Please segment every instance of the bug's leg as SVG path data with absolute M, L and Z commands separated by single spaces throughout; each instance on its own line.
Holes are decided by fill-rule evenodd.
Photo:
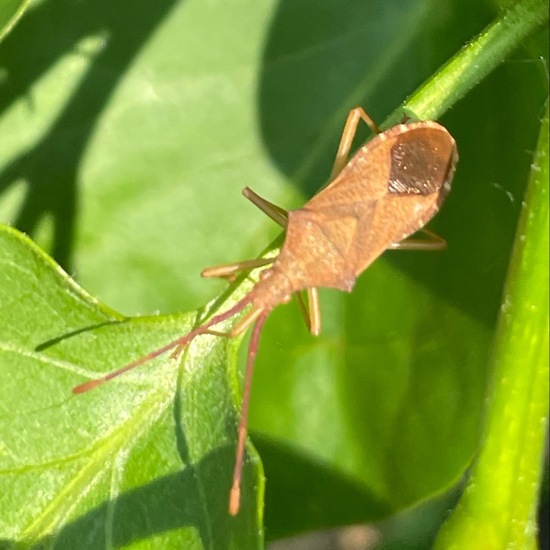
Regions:
M 282 208 L 268 201 L 256 193 L 250 188 L 247 186 L 242 191 L 243 195 L 273 220 L 284 228 L 286 229 L 288 222 L 288 212 Z
M 309 329 L 312 335 L 317 336 L 321 333 L 321 317 L 320 304 L 319 293 L 317 288 L 309 288 L 307 291 L 308 296 L 309 312 Z
M 261 330 L 269 312 L 261 310 L 257 317 L 250 340 L 247 361 L 245 379 L 238 432 L 238 440 L 237 444 L 235 465 L 232 484 L 229 501 L 229 513 L 234 516 L 238 513 L 240 505 L 240 489 L 245 446 L 247 433 L 247 423 L 252 377 L 254 363 L 258 348 Z
M 301 294 L 302 293 L 296 293 L 301 312 L 303 316 L 309 331 L 312 335 L 317 336 L 320 334 L 321 328 L 321 319 L 319 295 L 317 288 L 307 288 L 308 303 L 307 307 Z
M 241 319 L 228 332 L 218 331 L 208 328 L 202 331 L 201 334 L 207 334 L 216 336 L 232 338 L 241 334 L 263 313 L 263 310 L 258 308 L 253 308 Z M 188 342 L 177 346 L 170 356 L 173 359 L 177 359 L 181 353 L 187 346 Z
M 217 277 L 225 279 L 231 282 L 235 281 L 236 275 L 239 271 L 249 270 L 267 265 L 274 262 L 275 258 L 257 259 L 243 261 L 206 268 L 201 273 L 201 277 Z M 288 222 L 288 212 L 280 207 L 277 206 L 260 196 L 248 187 L 245 187 L 242 192 L 244 196 L 277 223 L 286 229 Z
M 217 331 L 213 329 L 209 329 L 204 332 L 204 334 L 208 334 L 230 338 L 236 337 L 248 329 L 253 322 L 259 317 L 263 310 L 258 308 L 253 308 L 233 326 L 231 330 L 227 332 Z
M 258 259 L 248 260 L 206 268 L 201 272 L 201 276 L 207 278 L 213 277 L 222 278 L 232 282 L 234 281 L 238 272 L 248 270 L 267 265 L 274 262 L 275 258 L 260 258 Z
M 379 128 L 367 113 L 360 107 L 356 107 L 349 112 L 342 134 L 330 178 L 330 180 L 334 179 L 340 172 L 347 162 L 352 143 L 356 134 L 358 124 L 361 119 L 377 134 L 381 132 Z
M 275 258 L 259 259 L 248 260 L 206 268 L 201 273 L 201 277 L 216 277 L 223 278 L 231 282 L 235 280 L 235 275 L 240 271 L 249 270 L 267 265 L 274 262 Z M 288 212 L 263 198 L 247 186 L 242 191 L 244 196 L 252 202 L 272 219 L 281 226 L 286 229 L 288 222 Z
M 446 241 L 441 237 L 435 233 L 427 229 L 424 228 L 420 231 L 428 237 L 426 239 L 408 238 L 396 243 L 390 245 L 389 249 L 408 250 L 426 250 L 431 251 L 442 250 L 447 247 Z
M 309 331 L 310 327 L 310 324 L 309 313 L 308 309 L 301 292 L 296 292 L 296 296 L 300 310 L 300 311 L 308 329 Z

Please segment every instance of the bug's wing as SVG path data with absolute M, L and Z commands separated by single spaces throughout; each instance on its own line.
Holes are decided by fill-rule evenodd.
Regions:
M 360 148 L 357 152 L 343 169 L 338 176 L 303 206 L 307 209 L 316 210 L 330 209 L 336 205 L 351 205 L 366 201 L 375 201 L 383 197 L 387 192 L 387 183 L 390 173 L 390 162 L 381 162 L 380 158 L 385 156 L 386 140 L 378 136 Z
M 422 228 L 435 214 L 449 191 L 458 158 L 455 141 L 445 129 L 436 123 L 419 123 L 404 132 L 400 132 L 387 142 L 391 145 L 388 157 L 389 175 L 386 181 L 386 194 L 376 202 L 375 214 L 358 222 L 352 257 L 357 276 L 393 243 L 398 242 Z
M 439 207 L 439 199 L 437 193 L 426 196 L 416 196 L 404 195 L 399 197 L 393 196 L 386 196 L 376 204 L 375 213 L 368 219 L 363 217 L 358 221 L 353 243 L 349 256 L 356 276 L 361 273 L 394 243 L 399 242 L 422 228 L 437 211 Z
M 449 184 L 458 158 L 455 141 L 444 127 L 433 121 L 428 121 L 396 126 L 378 135 L 358 150 L 338 176 L 309 201 L 304 207 L 321 208 L 336 204 L 382 199 L 387 193 L 402 194 L 429 194 L 440 191 L 445 183 Z M 451 188 L 448 186 L 444 194 Z
M 371 231 L 379 201 L 387 194 L 387 180 L 389 176 L 389 168 L 386 164 L 373 162 L 380 155 L 384 140 L 378 136 L 361 148 L 335 179 L 300 209 L 290 213 L 290 221 L 281 258 L 285 264 L 292 262 L 291 256 L 300 256 L 300 264 L 292 267 L 295 279 L 300 281 L 300 285 L 337 288 L 350 291 L 355 281 L 358 250 L 358 243 L 365 244 L 372 236 Z
M 446 129 L 434 122 L 423 122 L 397 126 L 379 135 L 359 150 L 335 180 L 305 205 L 304 209 L 315 213 L 327 228 L 323 230 L 329 240 L 335 238 L 341 241 L 348 266 L 352 267 L 357 276 L 393 243 L 400 241 L 424 226 L 436 212 L 448 192 L 458 157 L 455 142 Z

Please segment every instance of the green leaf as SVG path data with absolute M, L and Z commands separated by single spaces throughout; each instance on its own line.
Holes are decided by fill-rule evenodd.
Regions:
M 3 228 L 0 234 L 0 322 L 3 328 L 0 346 L 1 395 L 0 448 L 2 511 L 0 526 L 3 536 L 30 546 L 45 541 L 59 548 L 90 548 L 117 547 L 147 541 L 145 547 L 230 548 L 261 547 L 261 508 L 254 494 L 261 495 L 262 477 L 254 454 L 247 464 L 242 510 L 237 519 L 230 518 L 227 512 L 229 486 L 234 459 L 235 413 L 233 408 L 235 379 L 228 376 L 227 364 L 235 364 L 235 345 L 209 336 L 186 349 L 178 377 L 177 361 L 164 359 L 101 389 L 78 397 L 70 394 L 73 385 L 130 360 L 189 329 L 194 321 L 194 315 L 143 318 L 130 322 L 89 297 L 26 238 L 13 229 Z
M 444 527 L 439 539 L 437 549 L 455 549 L 474 547 L 477 541 L 482 540 L 486 549 L 536 548 L 538 500 L 542 475 L 542 460 L 547 433 L 549 402 L 548 378 L 549 374 L 549 237 L 548 195 L 549 177 L 549 121 L 547 105 L 532 166 L 532 171 L 519 223 L 504 296 L 492 359 L 492 382 L 485 430 L 481 439 L 480 452 L 472 471 L 466 490 L 453 515 Z

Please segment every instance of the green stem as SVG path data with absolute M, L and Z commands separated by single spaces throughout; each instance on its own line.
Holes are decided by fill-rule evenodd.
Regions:
M 0 2 L 0 41 L 4 39 L 24 13 L 30 4 L 30 0 L 10 0 L 6 1 Z
M 518 229 L 502 306 L 492 361 L 493 378 L 484 434 L 481 441 L 481 451 L 474 466 L 466 489 L 453 514 L 441 531 L 436 546 L 438 550 L 473 548 L 495 549 L 516 548 L 536 548 L 536 517 L 542 470 L 542 459 L 548 419 L 549 395 L 548 381 L 549 369 L 549 313 L 548 308 L 549 286 L 548 147 L 549 118 L 547 105 Z
M 532 33 L 548 20 L 548 0 L 522 0 L 504 12 L 477 37 L 465 46 L 429 80 L 413 93 L 401 108 L 390 119 L 395 123 L 403 116 L 403 112 L 414 119 L 429 120 L 436 120 L 497 66 Z

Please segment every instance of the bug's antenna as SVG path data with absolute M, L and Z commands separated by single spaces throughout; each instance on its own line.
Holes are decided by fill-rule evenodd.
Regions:
M 250 339 L 245 378 L 240 418 L 238 432 L 238 439 L 234 472 L 232 486 L 230 493 L 229 506 L 229 513 L 234 516 L 238 513 L 240 505 L 240 488 L 245 445 L 247 433 L 247 423 L 253 368 L 258 348 L 261 330 L 270 311 L 264 311 L 255 322 Z
M 100 378 L 91 380 L 77 386 L 72 389 L 73 393 L 78 394 L 86 392 L 95 388 L 157 357 L 174 348 L 182 348 L 186 346 L 197 336 L 207 333 L 212 326 L 224 321 L 236 314 L 246 307 L 251 300 L 250 295 L 247 295 L 235 305 L 225 312 L 215 316 L 205 323 L 188 333 L 182 337 L 176 339 L 129 364 Z

